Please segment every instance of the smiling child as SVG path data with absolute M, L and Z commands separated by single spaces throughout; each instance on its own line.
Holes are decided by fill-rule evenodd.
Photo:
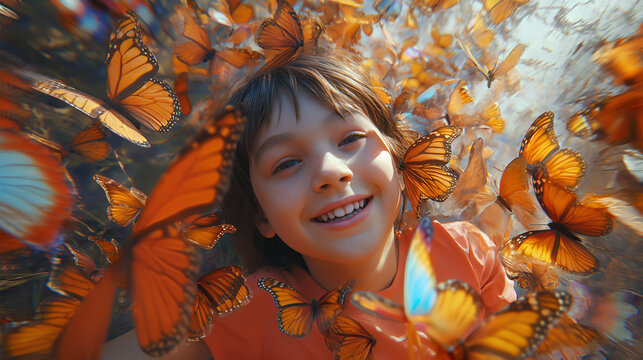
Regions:
M 225 316 L 216 319 L 211 333 L 201 341 L 182 345 L 165 358 L 207 358 L 210 354 L 216 359 L 330 359 L 334 356 L 327 348 L 322 335 L 315 327 L 304 337 L 296 338 L 281 332 L 277 319 L 277 309 L 270 293 L 259 288 L 257 283 L 260 278 L 269 277 L 287 284 L 309 299 L 316 299 L 352 280 L 352 290 L 370 290 L 401 304 L 403 296 L 404 266 L 412 229 L 395 230 L 395 224 L 402 207 L 403 182 L 397 165 L 413 139 L 412 133 L 393 117 L 390 109 L 373 90 L 370 79 L 353 60 L 335 54 L 314 53 L 300 56 L 288 64 L 253 74 L 238 85 L 229 103 L 242 107 L 247 114 L 248 124 L 237 149 L 230 190 L 224 202 L 224 217 L 239 230 L 234 241 L 251 275 L 246 282 L 253 295 L 249 304 Z M 458 279 L 465 281 L 481 295 L 483 314 L 487 316 L 515 299 L 513 284 L 506 276 L 492 241 L 476 227 L 466 222 L 442 224 L 434 222 L 435 233 L 432 254 L 437 280 Z M 355 308 L 346 296 L 341 314 L 356 320 L 377 340 L 372 352 L 376 359 L 402 358 L 408 355 L 405 324 L 373 318 Z M 424 337 L 426 348 L 439 351 Z

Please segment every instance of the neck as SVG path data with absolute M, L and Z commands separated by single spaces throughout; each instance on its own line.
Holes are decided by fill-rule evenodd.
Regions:
M 355 280 L 355 285 L 352 290 L 359 290 L 378 291 L 386 288 L 392 283 L 397 271 L 397 248 L 395 236 L 392 230 L 389 239 L 380 250 L 360 261 L 347 263 L 341 262 L 329 261 L 304 257 L 305 261 L 313 279 L 326 290 L 331 290 L 337 288 L 342 285 L 348 280 Z

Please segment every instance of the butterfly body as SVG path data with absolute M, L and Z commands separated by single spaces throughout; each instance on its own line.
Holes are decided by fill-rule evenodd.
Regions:
M 275 304 L 278 309 L 278 325 L 281 331 L 289 335 L 297 337 L 304 337 L 311 331 L 313 322 L 316 322 L 320 332 L 323 333 L 330 327 L 337 316 L 343 308 L 344 301 L 346 296 L 352 287 L 352 283 L 348 282 L 338 288 L 328 292 L 320 298 L 311 300 L 307 298 L 298 291 L 287 284 L 271 278 L 264 277 L 258 280 L 258 287 L 269 292 L 273 298 Z
M 578 203 L 576 194 L 571 190 L 554 182 L 547 175 L 543 164 L 537 164 L 535 168 L 533 185 L 540 205 L 552 221 L 549 225 L 550 230 L 539 230 L 526 232 L 511 239 L 502 250 L 505 258 L 516 256 L 556 265 L 564 270 L 577 274 L 588 275 L 599 270 L 599 261 L 583 244 L 577 234 L 591 236 L 601 236 L 610 232 L 612 227 L 612 218 L 605 209 L 588 204 Z

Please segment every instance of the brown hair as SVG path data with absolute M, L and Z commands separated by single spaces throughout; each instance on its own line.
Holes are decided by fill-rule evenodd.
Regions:
M 262 266 L 279 266 L 290 270 L 295 265 L 305 266 L 302 256 L 290 248 L 277 236 L 272 239 L 266 239 L 259 232 L 255 225 L 257 220 L 263 217 L 261 208 L 257 201 L 251 185 L 249 172 L 250 156 L 255 150 L 257 133 L 269 120 L 274 102 L 282 92 L 290 96 L 299 119 L 298 93 L 300 88 L 307 91 L 323 104 L 343 117 L 346 112 L 357 111 L 363 112 L 382 133 L 396 163 L 400 161 L 412 140 L 412 132 L 402 123 L 394 118 L 391 110 L 380 96 L 374 92 L 371 79 L 348 53 L 334 53 L 328 50 L 319 49 L 313 53 L 305 54 L 282 66 L 270 69 L 264 69 L 241 80 L 234 88 L 229 104 L 242 107 L 247 116 L 248 121 L 237 148 L 230 188 L 224 200 L 223 209 L 226 220 L 238 229 L 234 242 L 245 264 L 251 272 Z

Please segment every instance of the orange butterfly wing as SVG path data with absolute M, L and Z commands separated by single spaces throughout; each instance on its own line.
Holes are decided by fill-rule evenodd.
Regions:
M 115 294 L 118 282 L 117 274 L 110 267 L 103 277 L 81 302 L 72 318 L 66 323 L 55 345 L 55 357 L 62 359 L 94 359 L 99 358 L 101 348 L 107 337 L 108 326 L 110 321 Z
M 591 346 L 599 340 L 601 336 L 595 329 L 578 323 L 566 314 L 556 326 L 549 331 L 544 341 L 542 342 L 537 351 L 538 354 L 553 354 L 554 352 L 570 354 L 569 358 L 579 358 L 588 353 L 592 352 Z
M 592 236 L 601 236 L 610 232 L 613 224 L 610 214 L 603 208 L 577 202 L 577 196 L 573 191 L 555 183 L 549 178 L 546 175 L 543 167 L 539 164 L 534 171 L 534 190 L 543 209 L 554 223 L 562 225 L 567 229 L 575 233 Z
M 215 214 L 200 217 L 193 221 L 190 225 L 186 226 L 181 230 L 180 235 L 182 239 L 192 242 L 206 249 L 210 249 L 214 247 L 221 237 L 226 233 L 232 233 L 236 232 L 236 228 L 232 225 L 228 224 L 222 224 L 221 218 Z
M 519 154 L 531 165 L 533 165 L 538 162 L 542 162 L 551 153 L 559 149 L 558 141 L 554 129 L 554 113 L 549 111 L 540 115 L 532 124 L 529 128 L 522 142 Z
M 149 231 L 160 226 L 170 224 L 190 214 L 208 210 L 212 205 L 221 201 L 228 187 L 230 171 L 237 141 L 245 123 L 245 117 L 236 109 L 229 107 L 204 126 L 204 127 L 195 137 L 194 141 L 183 150 L 161 178 L 155 188 L 154 192 L 160 195 L 150 197 L 133 228 L 133 233 L 140 237 L 142 230 Z
M 156 58 L 142 41 L 138 16 L 132 11 L 128 11 L 118 22 L 110 35 L 108 52 L 107 57 L 105 62 L 107 75 L 107 92 L 110 99 L 116 102 L 118 102 L 149 79 L 158 72 L 159 67 Z
M 334 353 L 336 360 L 372 360 L 373 356 L 373 348 L 376 343 L 376 339 L 356 321 L 349 317 L 341 314 L 335 318 L 335 320 L 324 334 L 324 339 L 328 348 Z
M 542 230 L 538 231 L 530 231 L 517 236 L 508 241 L 503 250 L 503 254 L 508 258 L 516 257 L 521 258 L 526 257 L 537 261 L 555 265 L 566 271 L 583 275 L 587 275 L 597 271 L 600 265 L 598 260 L 578 240 L 570 238 L 561 232 L 554 230 Z
M 203 27 L 198 22 L 196 18 L 186 10 L 180 10 L 176 12 L 179 16 L 180 26 L 183 26 L 182 37 L 178 42 L 175 51 L 177 58 L 184 63 L 191 66 L 197 65 L 208 60 L 208 57 L 212 51 L 212 47 L 209 35 Z
M 450 126 L 437 129 L 419 139 L 409 147 L 405 155 L 401 166 L 407 194 L 415 211 L 422 199 L 429 198 L 435 201 L 444 201 L 455 188 L 459 175 L 456 171 L 446 166 L 451 158 L 451 143 L 461 133 L 461 129 L 454 126 Z
M 115 263 L 120 256 L 121 251 L 118 243 L 115 239 L 107 240 L 92 236 L 89 236 L 88 239 L 96 243 L 100 249 L 102 254 L 109 263 Z
M 75 298 L 59 296 L 53 296 L 47 298 L 44 302 L 39 305 L 33 323 L 10 330 L 3 334 L 2 349 L 2 356 L 11 359 L 17 358 L 26 359 L 47 359 L 52 357 L 52 345 L 56 340 L 63 329 L 63 327 L 74 315 L 81 302 Z
M 246 49 L 224 48 L 216 52 L 215 56 L 223 60 L 236 68 L 241 68 L 245 66 L 249 65 L 259 60 L 263 57 L 260 53 L 250 50 Z
M 173 234 L 165 235 L 163 230 L 157 230 L 136 241 L 132 249 L 132 256 L 129 287 L 130 291 L 132 315 L 136 326 L 136 332 L 140 346 L 144 352 L 152 356 L 159 356 L 169 351 L 181 342 L 186 333 L 189 322 L 192 315 L 192 309 L 196 294 L 196 286 L 195 281 L 199 266 L 199 254 L 196 247 Z
M 126 15 L 121 19 L 110 36 L 110 43 L 106 61 L 107 83 L 107 91 L 110 99 L 124 108 L 134 117 L 144 125 L 153 130 L 166 133 L 180 118 L 180 103 L 171 87 L 163 81 L 151 78 L 159 69 L 158 63 L 154 56 L 141 40 L 141 32 L 138 17 L 133 11 L 128 11 Z
M 112 151 L 112 147 L 105 139 L 107 135 L 106 134 L 103 127 L 97 121 L 77 134 L 70 145 L 71 151 L 76 153 L 91 162 L 101 161 L 108 157 Z
M 574 189 L 578 186 L 584 177 L 586 168 L 586 164 L 582 156 L 574 150 L 568 149 L 562 149 L 549 157 L 544 163 L 548 176 L 558 184 Z
M 120 103 L 131 115 L 148 128 L 163 133 L 169 131 L 180 118 L 181 111 L 179 99 L 168 84 L 160 80 L 152 78 L 121 100 Z
M 505 307 L 488 318 L 464 340 L 464 344 L 455 349 L 455 357 L 459 359 L 523 359 L 533 354 L 549 330 L 562 315 L 569 310 L 571 303 L 571 296 L 564 292 L 543 291 L 538 293 L 533 293 L 519 299 Z
M 347 294 L 352 288 L 352 282 L 347 282 L 346 284 L 336 289 L 330 291 L 320 298 L 319 302 L 314 314 L 318 327 L 321 333 L 327 330 L 341 311 Z
M 224 112 L 205 125 L 192 142 L 185 147 L 163 175 L 156 186 L 133 229 L 136 240 L 132 248 L 131 270 L 129 276 L 133 315 L 140 344 L 144 352 L 154 356 L 162 355 L 178 344 L 186 333 L 192 316 L 196 290 L 195 278 L 199 263 L 195 245 L 181 239 L 179 229 L 175 229 L 172 225 L 186 216 L 216 206 L 227 189 L 229 173 L 237 139 L 244 125 L 244 118 L 235 108 L 227 108 Z M 159 316 L 158 309 L 162 309 L 163 317 Z
M 205 337 L 210 331 L 213 321 L 213 313 L 220 315 L 234 310 L 239 307 L 245 305 L 249 300 L 251 295 L 249 290 L 245 283 L 246 274 L 239 266 L 226 266 L 214 270 L 199 279 L 197 283 L 197 297 L 194 305 L 192 318 L 188 330 L 188 336 L 191 340 L 195 340 Z
M 94 179 L 101 187 L 104 191 L 110 205 L 107 210 L 109 219 L 122 226 L 127 226 L 133 221 L 140 212 L 147 200 L 147 196 L 139 190 L 133 187 L 129 189 L 112 179 L 96 174 Z
M 57 265 L 52 272 L 47 286 L 52 290 L 62 295 L 75 297 L 79 299 L 82 299 L 91 292 L 95 285 L 89 278 L 88 274 L 79 267 L 74 265 L 69 264 L 67 265 Z
M 296 290 L 287 284 L 271 278 L 260 278 L 258 281 L 258 287 L 270 293 L 278 309 L 278 325 L 281 331 L 291 336 L 300 337 L 306 336 L 311 330 L 314 318 L 313 309 L 311 305 L 311 301 Z
M 66 103 L 87 115 L 93 118 L 97 118 L 105 127 L 125 139 L 139 146 L 146 147 L 151 147 L 147 140 L 127 118 L 112 109 L 100 100 L 86 94 L 58 81 L 39 74 L 24 71 L 20 71 L 20 76 L 29 81 L 34 89 L 40 92 L 56 98 Z
M 292 58 L 304 44 L 304 37 L 302 27 L 299 19 L 296 13 L 289 3 L 284 0 L 280 0 L 278 7 L 272 19 L 267 19 L 263 21 L 257 33 L 256 40 L 257 45 L 265 50 L 268 61 L 265 67 L 274 67 L 284 64 Z

